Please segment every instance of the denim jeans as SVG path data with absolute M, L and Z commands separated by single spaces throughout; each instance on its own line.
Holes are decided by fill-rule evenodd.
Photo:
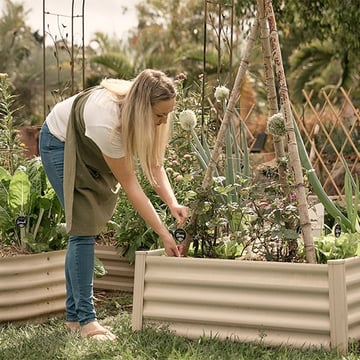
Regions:
M 96 236 L 89 234 L 89 236 L 70 236 L 68 244 L 65 262 L 66 294 L 66 321 L 79 322 L 81 326 L 96 320 L 96 314 L 93 301 L 93 283 L 94 261 L 94 246 Z M 51 134 L 45 121 L 40 131 L 39 150 L 43 166 L 48 178 L 56 193 L 63 207 L 64 207 L 63 177 L 64 169 L 64 143 Z

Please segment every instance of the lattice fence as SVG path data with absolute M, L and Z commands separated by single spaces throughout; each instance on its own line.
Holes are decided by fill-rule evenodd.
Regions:
M 344 159 L 353 175 L 357 174 L 360 180 L 360 110 L 356 107 L 351 99 L 351 91 L 345 91 L 342 87 L 338 90 L 321 91 L 320 98 L 321 104 L 318 96 L 316 101 L 312 99 L 312 93 L 307 93 L 303 91 L 305 101 L 304 105 L 300 111 L 293 106 L 293 113 L 300 129 L 309 155 L 313 165 L 328 195 L 340 196 L 344 194 L 344 182 L 345 170 L 342 159 Z

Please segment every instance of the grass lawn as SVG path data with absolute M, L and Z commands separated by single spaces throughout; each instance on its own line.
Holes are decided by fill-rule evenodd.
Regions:
M 131 310 L 132 298 L 131 294 L 114 292 L 101 292 L 97 291 L 95 295 L 98 316 L 102 323 L 111 326 L 118 339 L 114 342 L 103 343 L 87 339 L 81 339 L 78 335 L 68 332 L 64 327 L 64 318 L 60 316 L 52 318 L 44 323 L 38 324 L 0 324 L 0 360 L 96 360 L 115 359 L 128 360 L 132 359 L 151 360 L 171 359 L 204 360 L 229 360 L 292 359 L 297 360 L 334 359 L 349 360 L 360 359 L 360 350 L 356 343 L 345 357 L 322 350 L 310 349 L 272 348 L 261 344 L 250 344 L 201 338 L 196 340 L 191 340 L 177 336 L 166 329 L 147 323 L 142 331 L 134 333 L 131 329 Z

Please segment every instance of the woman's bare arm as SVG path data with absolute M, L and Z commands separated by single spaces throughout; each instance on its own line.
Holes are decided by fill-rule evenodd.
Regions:
M 113 174 L 122 187 L 135 209 L 151 228 L 158 234 L 162 241 L 168 256 L 180 256 L 179 250 L 172 236 L 164 224 L 159 217 L 150 201 L 142 189 L 134 172 L 129 169 L 125 158 L 112 158 L 103 154 L 105 160 Z
M 188 210 L 186 206 L 179 205 L 167 176 L 166 172 L 163 166 L 157 166 L 152 169 L 153 171 L 154 177 L 158 185 L 153 188 L 160 197 L 168 206 L 172 214 L 177 221 L 179 226 L 183 226 L 185 223 L 188 216 Z

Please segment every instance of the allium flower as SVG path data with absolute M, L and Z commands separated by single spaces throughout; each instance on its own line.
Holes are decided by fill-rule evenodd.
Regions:
M 190 110 L 184 110 L 180 113 L 179 118 L 179 120 L 181 127 L 185 130 L 189 131 L 195 127 L 197 122 L 197 119 L 195 114 L 194 111 Z
M 285 136 L 286 132 L 285 121 L 283 114 L 280 112 L 276 114 L 275 114 L 268 119 L 267 125 L 267 129 L 270 134 L 274 136 Z
M 175 80 L 186 80 L 187 78 L 186 74 L 184 73 L 180 73 L 175 76 Z
M 220 86 L 216 87 L 214 95 L 215 95 L 215 97 L 218 101 L 222 101 L 228 99 L 230 92 L 230 91 L 227 87 L 223 86 Z

